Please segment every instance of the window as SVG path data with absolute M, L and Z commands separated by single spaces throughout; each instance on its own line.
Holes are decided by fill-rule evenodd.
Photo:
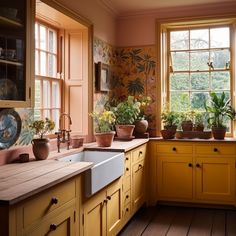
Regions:
M 58 119 L 60 112 L 61 108 L 61 104 L 60 91 L 61 91 L 60 84 L 60 80 L 57 75 L 58 62 L 57 47 L 58 37 L 56 29 L 40 22 L 36 22 L 35 25 L 35 104 L 34 115 L 35 119 L 40 119 L 48 117 L 53 120 L 56 124 L 56 130 L 58 127 Z
M 170 30 L 168 31 L 169 45 L 168 49 L 169 53 L 169 71 L 168 82 L 169 100 L 172 110 L 185 111 L 190 109 L 194 110 L 205 111 L 204 104 L 209 98 L 209 93 L 213 91 L 217 93 L 225 92 L 228 97 L 231 97 L 231 76 L 230 65 L 231 59 L 230 50 L 230 26 L 220 26 L 218 27 L 211 27 Z

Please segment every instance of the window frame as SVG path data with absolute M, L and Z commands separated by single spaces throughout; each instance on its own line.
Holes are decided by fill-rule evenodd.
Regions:
M 165 103 L 169 101 L 169 82 L 168 77 L 170 73 L 169 62 L 168 46 L 170 45 L 168 34 L 168 30 L 179 29 L 199 28 L 210 27 L 217 27 L 230 26 L 230 44 L 231 52 L 230 50 L 231 60 L 231 68 L 230 73 L 231 83 L 230 87 L 231 101 L 232 106 L 235 107 L 235 90 L 236 92 L 235 83 L 235 69 L 236 65 L 235 64 L 236 50 L 235 46 L 236 40 L 236 16 L 225 17 L 219 16 L 214 16 L 212 17 L 193 18 L 177 19 L 165 19 L 156 21 L 157 41 L 157 59 L 160 63 L 157 64 L 157 69 L 159 73 L 157 77 L 158 89 L 157 99 L 160 101 L 160 106 L 157 107 L 157 117 L 160 117 L 162 109 Z M 231 121 L 231 132 L 226 135 L 234 138 L 236 135 L 235 126 L 235 121 Z M 160 120 L 157 120 L 157 134 L 160 135 L 160 131 L 162 127 L 162 124 Z

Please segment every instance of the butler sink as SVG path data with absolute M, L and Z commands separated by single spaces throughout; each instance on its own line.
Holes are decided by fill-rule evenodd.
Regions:
M 78 153 L 57 159 L 58 161 L 81 162 L 92 162 L 94 163 L 93 167 L 85 172 L 85 193 L 87 197 L 92 195 L 113 181 L 123 175 L 124 171 L 124 153 L 116 152 L 93 151 L 85 151 Z

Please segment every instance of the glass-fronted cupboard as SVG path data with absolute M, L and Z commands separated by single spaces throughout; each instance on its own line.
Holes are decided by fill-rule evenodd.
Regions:
M 34 5 L 35 5 L 33 0 L 1 0 L 0 3 L 0 107 L 31 107 L 33 103 L 33 97 L 32 92 L 34 77 L 34 50 L 32 50 L 34 45 Z

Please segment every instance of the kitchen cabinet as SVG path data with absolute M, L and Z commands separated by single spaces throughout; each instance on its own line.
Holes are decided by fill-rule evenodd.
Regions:
M 32 90 L 34 82 L 34 30 L 35 1 L 31 0 L 10 0 L 8 1 L 4 1 L 0 3 L 0 89 L 0 107 L 29 107 L 33 105 L 33 97 Z
M 192 157 L 186 156 L 185 157 L 181 156 L 169 156 L 161 155 L 163 156 L 158 156 L 157 171 L 158 194 L 162 198 L 172 198 L 182 200 L 191 200 L 193 197 L 193 170 Z
M 89 199 L 87 199 L 83 205 L 83 212 L 84 236 L 115 235 L 121 229 L 122 219 L 122 179 L 120 178 L 100 192 L 96 194 Z
M 155 156 L 157 160 L 156 169 L 157 189 L 156 200 L 184 201 L 188 202 L 199 203 L 228 204 L 233 205 L 235 204 L 235 160 L 236 148 L 234 143 L 230 143 L 214 142 L 210 143 L 198 142 L 184 142 L 163 141 L 159 142 L 151 142 L 152 150 L 155 150 Z

